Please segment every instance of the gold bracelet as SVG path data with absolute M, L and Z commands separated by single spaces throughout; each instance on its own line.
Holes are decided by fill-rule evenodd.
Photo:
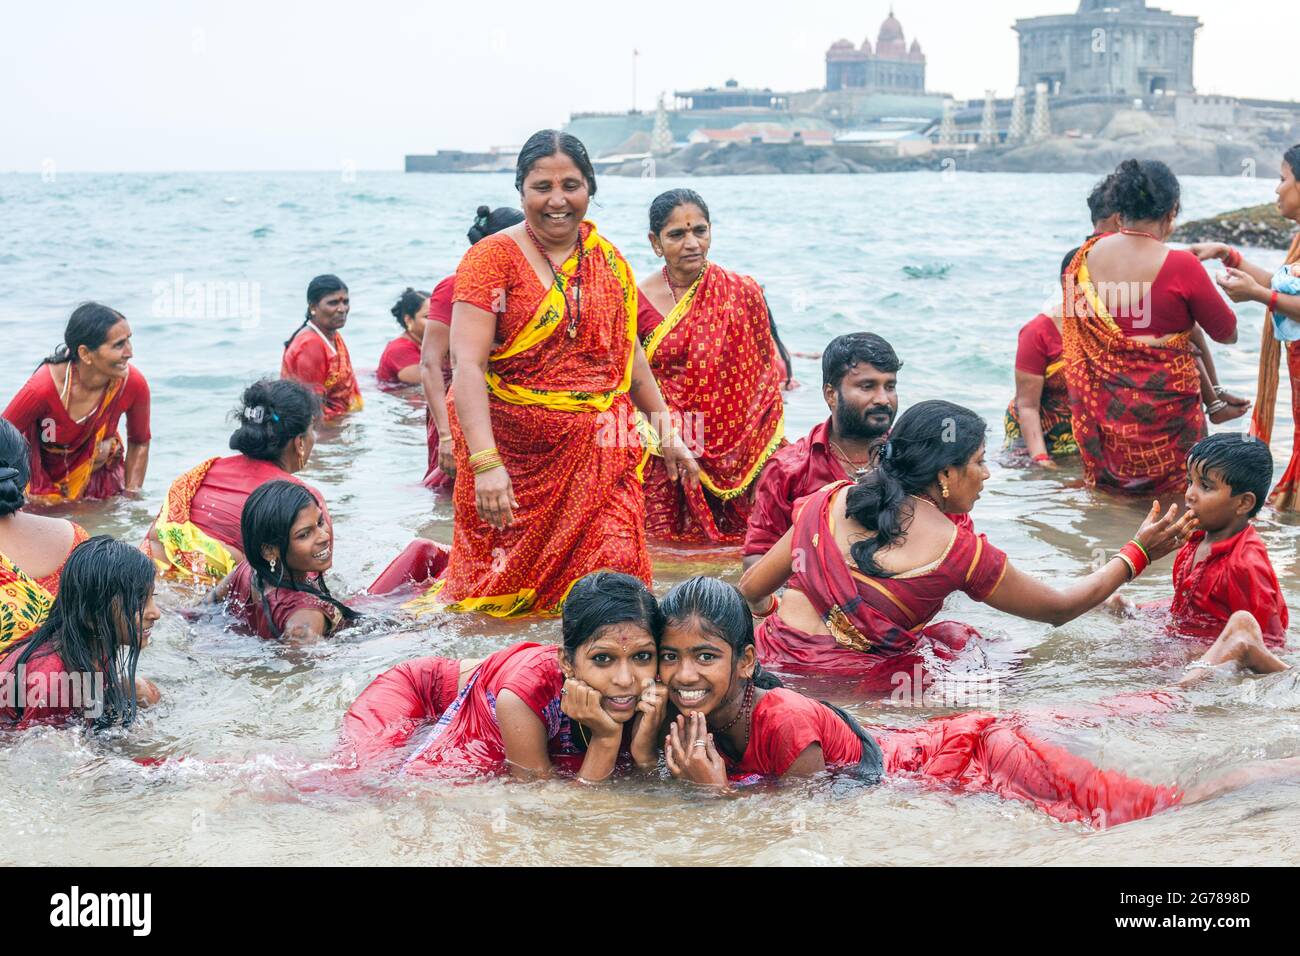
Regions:
M 468 458 L 468 463 L 472 466 L 482 461 L 499 458 L 499 453 L 497 448 L 495 446 L 472 454 Z

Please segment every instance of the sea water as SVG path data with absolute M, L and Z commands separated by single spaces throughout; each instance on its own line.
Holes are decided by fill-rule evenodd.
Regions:
M 707 799 L 677 784 L 636 780 L 589 788 L 563 782 L 446 784 L 407 780 L 356 792 L 307 784 L 329 760 L 346 706 L 383 669 L 414 655 L 482 656 L 515 640 L 558 641 L 558 622 L 373 616 L 353 632 L 311 648 L 290 650 L 229 632 L 220 616 L 183 617 L 190 596 L 163 588 L 165 614 L 139 664 L 165 697 L 128 732 L 93 741 L 71 730 L 36 729 L 0 746 L 0 862 L 98 864 L 239 863 L 1203 863 L 1296 862 L 1297 785 L 1275 783 L 1099 833 L 1054 822 L 1028 805 L 890 781 L 869 791 L 805 782 L 729 800 Z M 93 298 L 124 312 L 134 328 L 135 363 L 151 383 L 153 440 L 143 497 L 60 508 L 90 531 L 140 541 L 176 475 L 226 448 L 241 388 L 278 370 L 283 342 L 302 321 L 307 281 L 322 271 L 348 282 L 353 307 L 345 333 L 367 408 L 324 434 L 303 477 L 327 496 L 337 532 L 333 590 L 357 592 L 416 534 L 451 542 L 451 503 L 420 486 L 426 457 L 420 397 L 378 391 L 373 372 L 384 344 L 400 331 L 388 311 L 406 285 L 427 290 L 457 266 L 476 207 L 517 202 L 509 175 L 172 174 L 0 176 L 1 398 L 11 396 L 58 341 L 75 304 Z M 1061 256 L 1089 233 L 1085 198 L 1096 177 L 957 173 L 602 181 L 589 215 L 642 276 L 659 265 L 647 243 L 646 207 L 660 190 L 687 184 L 703 193 L 713 217 L 712 261 L 763 282 L 787 347 L 811 356 L 836 334 L 867 329 L 887 337 L 901 356 L 900 406 L 940 397 L 970 406 L 988 419 L 991 478 L 973 515 L 978 527 L 1020 567 L 1059 586 L 1077 579 L 1136 530 L 1146 506 L 1083 490 L 1077 464 L 1048 474 L 998 464 L 1018 329 L 1053 300 Z M 1093 612 L 1059 629 L 1010 617 L 956 595 L 941 616 L 973 623 L 985 636 L 964 661 L 971 679 L 949 684 L 938 701 L 900 692 L 866 701 L 845 688 L 795 680 L 795 686 L 846 704 L 865 722 L 895 726 L 969 709 L 1036 712 L 1172 683 L 1196 650 L 1140 624 Z M 1158 717 L 1077 722 L 1037 719 L 1039 733 L 1101 764 L 1157 783 L 1185 783 L 1252 759 L 1300 754 L 1300 683 L 1288 675 L 1263 679 L 1218 677 Z M 1183 208 L 1190 219 L 1271 199 L 1273 182 L 1246 178 L 1185 178 Z M 1263 308 L 1239 305 L 1240 342 L 1213 348 L 1222 383 L 1253 398 Z M 1299 521 L 1266 511 L 1257 522 L 1292 608 L 1300 611 Z M 656 589 L 699 572 L 737 578 L 738 557 L 722 550 L 655 549 Z M 827 416 L 816 359 L 795 358 L 796 391 L 786 393 L 786 432 L 795 439 Z M 1169 558 L 1124 591 L 1138 602 L 1170 595 Z M 1292 421 L 1283 384 L 1273 445 L 1279 471 L 1289 455 Z M 1250 259 L 1272 269 L 1282 253 L 1248 250 Z M 135 758 L 171 758 L 153 768 Z

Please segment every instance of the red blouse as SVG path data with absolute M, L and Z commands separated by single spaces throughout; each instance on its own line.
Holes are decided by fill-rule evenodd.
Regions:
M 1211 546 L 1209 555 L 1199 564 L 1195 563 L 1196 550 L 1205 536 L 1205 531 L 1196 531 L 1176 555 L 1173 571 L 1174 594 L 1171 609 L 1175 625 L 1181 632 L 1200 637 L 1218 637 L 1233 612 L 1248 610 L 1259 624 L 1266 642 L 1273 647 L 1284 647 L 1289 620 L 1288 609 L 1266 548 L 1252 525 L 1248 525 L 1239 534 Z
M 862 759 L 862 743 L 838 715 L 819 702 L 783 687 L 766 691 L 754 707 L 748 746 L 739 763 L 729 766 L 729 776 L 735 778 L 753 776 L 782 777 L 805 749 L 815 744 L 820 745 L 826 766 L 832 768 L 855 765 Z
M 265 596 L 271 614 L 268 620 L 261 596 L 254 594 L 252 567 L 244 560 L 231 573 L 226 601 L 226 610 L 246 631 L 266 640 L 276 640 L 278 634 L 282 636 L 289 618 L 300 609 L 319 610 L 324 616 L 327 636 L 335 630 L 343 620 L 342 613 L 333 603 L 305 592 L 284 588 L 270 588 Z
M 421 348 L 406 335 L 402 334 L 388 343 L 382 354 L 377 371 L 379 381 L 386 384 L 402 384 L 399 377 L 400 370 L 419 365 L 421 357 Z
M 452 319 L 453 299 L 456 277 L 454 273 L 440 281 L 435 287 L 430 295 L 429 304 L 428 320 L 450 326 Z
M 1149 290 L 1143 297 L 1131 297 L 1126 303 L 1122 296 L 1102 293 L 1101 298 L 1111 312 L 1116 323 L 1127 336 L 1161 336 L 1189 330 L 1193 324 L 1199 324 L 1208 336 L 1222 343 L 1232 335 L 1237 325 L 1236 315 L 1218 290 L 1197 256 L 1185 250 L 1170 250 Z M 1131 298 L 1138 298 L 1137 305 L 1132 305 Z
M 4 409 L 3 416 L 25 435 L 34 426 L 45 443 L 71 447 L 81 439 L 84 426 L 73 421 L 61 400 L 59 388 L 55 385 L 48 365 L 41 365 Z M 147 444 L 151 439 L 150 414 L 150 390 L 146 379 L 136 367 L 130 366 L 128 377 L 116 401 L 119 416 L 110 423 L 105 433 L 109 438 L 116 432 L 123 412 L 126 418 L 128 443 L 132 445 Z M 48 434 L 47 423 L 53 424 L 53 435 Z
M 21 642 L 12 646 L 0 664 L 0 687 L 5 687 L 0 708 L 0 721 L 12 729 L 22 729 L 32 724 L 65 723 L 78 717 L 89 717 L 90 700 L 82 699 L 83 681 L 76 675 L 69 675 L 58 652 L 36 653 L 24 663 L 25 688 L 16 687 L 15 668 L 27 642 Z M 20 695 L 24 705 L 21 721 L 18 717 L 15 695 Z M 7 685 L 13 681 L 12 692 Z
M 243 507 L 251 493 L 264 483 L 274 480 L 287 480 L 301 485 L 315 497 L 325 515 L 326 521 L 330 521 L 324 499 L 317 490 L 281 468 L 278 464 L 237 454 L 215 461 L 205 475 L 191 502 L 189 520 L 206 533 L 229 547 L 243 550 L 241 523 Z
M 1015 368 L 1026 373 L 1045 377 L 1049 366 L 1061 360 L 1062 356 L 1062 340 L 1061 333 L 1050 315 L 1040 314 L 1023 326 L 1019 334 L 1015 363 Z
M 336 333 L 332 343 L 327 344 L 323 335 L 310 322 L 298 332 L 285 350 L 282 360 L 281 377 L 296 380 L 310 387 L 322 398 L 324 417 L 328 420 L 362 407 L 362 398 L 348 350 L 341 333 Z

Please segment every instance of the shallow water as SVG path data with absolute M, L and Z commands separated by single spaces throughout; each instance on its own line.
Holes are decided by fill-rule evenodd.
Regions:
M 625 781 L 594 789 L 556 782 L 456 785 L 405 780 L 358 795 L 303 787 L 312 767 L 328 760 L 343 711 L 374 674 L 415 655 L 480 656 L 517 639 L 557 640 L 557 622 L 372 621 L 340 641 L 293 653 L 227 632 L 218 617 L 190 621 L 168 612 L 140 664 L 166 695 L 127 735 L 94 743 L 71 731 L 30 731 L 0 750 L 0 861 L 28 863 L 1026 863 L 1217 864 L 1300 860 L 1296 782 L 1271 784 L 1099 833 L 1057 823 L 1026 805 L 892 781 L 869 792 L 815 781 L 718 802 L 669 784 Z M 427 289 L 456 266 L 475 205 L 512 202 L 510 177 L 360 174 L 351 183 L 323 174 L 197 174 L 0 177 L 0 213 L 8 240 L 0 253 L 0 332 L 6 340 L 0 395 L 10 396 L 57 340 L 75 302 L 94 297 L 123 310 L 135 328 L 136 361 L 154 389 L 153 444 L 145 498 L 64 509 L 88 528 L 139 541 L 177 473 L 224 450 L 239 389 L 255 377 L 278 372 L 281 343 L 301 320 L 304 288 L 313 274 L 333 270 L 350 283 L 354 308 L 346 333 L 368 408 L 321 442 L 305 477 L 327 495 L 337 528 L 336 593 L 361 589 L 415 533 L 450 542 L 450 505 L 419 486 L 425 458 L 421 407 L 407 397 L 378 392 L 371 371 L 396 328 L 387 310 L 406 284 Z M 955 175 L 756 177 L 695 181 L 714 212 L 714 261 L 764 281 L 789 348 L 812 353 L 841 331 L 872 330 L 889 337 L 906 363 L 899 382 L 903 405 L 938 396 L 970 405 L 990 420 L 990 449 L 1000 446 L 1017 332 L 1050 295 L 1062 255 L 1085 235 L 1087 176 Z M 1158 783 L 1187 782 L 1251 759 L 1300 754 L 1300 679 L 1220 676 L 1160 717 L 1043 724 L 1044 735 L 1102 764 Z M 975 624 L 986 637 L 973 658 L 991 678 L 1000 710 L 1046 709 L 1171 682 L 1192 652 L 1141 625 L 1093 613 L 1059 629 L 1009 618 L 957 595 L 943 615 Z M 1133 532 L 1144 509 L 1083 491 L 1072 468 L 1047 478 L 1001 467 L 990 455 L 993 474 L 973 517 L 989 539 L 1043 578 L 1063 583 Z M 655 266 L 644 237 L 648 200 L 677 181 L 603 179 L 592 215 L 640 273 Z M 1184 179 L 1186 216 L 1197 217 L 1271 198 L 1267 180 Z M 1240 344 L 1214 350 L 1222 381 L 1239 394 L 1253 395 L 1262 308 L 1242 305 Z M 1300 609 L 1299 521 L 1265 513 L 1259 524 L 1292 607 Z M 795 359 L 802 388 L 787 397 L 787 433 L 797 437 L 825 416 L 816 361 Z M 658 589 L 697 572 L 737 573 L 730 555 L 662 550 L 654 553 Z M 846 703 L 867 722 L 902 725 L 948 711 L 853 701 L 844 687 L 805 686 Z M 167 300 L 179 283 L 244 283 L 218 315 Z M 1168 558 L 1128 591 L 1136 601 L 1170 594 Z M 1280 469 L 1290 451 L 1290 408 L 1278 407 L 1276 457 Z M 131 757 L 189 757 L 147 769 Z M 1262 251 L 1251 258 L 1273 266 L 1282 254 Z

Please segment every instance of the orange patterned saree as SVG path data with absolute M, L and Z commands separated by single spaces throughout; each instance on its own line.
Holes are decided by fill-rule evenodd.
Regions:
M 457 272 L 455 299 L 496 314 L 498 338 L 485 375 L 494 441 L 509 474 L 518 504 L 512 526 L 498 532 L 477 514 L 475 480 L 452 389 L 449 410 L 457 467 L 453 496 L 454 516 L 453 544 L 446 574 L 424 595 L 406 606 L 415 611 L 476 611 L 502 617 L 534 613 L 557 614 L 573 582 L 590 572 L 603 569 L 623 571 L 650 583 L 651 569 L 645 544 L 644 503 L 640 474 L 645 455 L 628 395 L 636 341 L 637 288 L 631 271 L 619 252 L 588 223 L 582 223 L 581 317 L 570 336 L 568 316 L 576 313 L 571 287 L 579 264 L 576 254 L 563 264 L 554 283 L 545 288 L 513 238 L 500 233 L 480 241 L 467 252 Z
M 784 440 L 784 427 L 781 383 L 784 374 L 771 333 L 767 303 L 756 280 L 710 265 L 645 340 L 646 356 L 672 415 L 672 425 L 696 457 L 701 470 L 699 486 L 670 481 L 661 456 L 652 457 L 645 478 L 647 533 L 652 537 L 672 542 L 742 543 L 753 498 L 748 494 L 767 459 Z
M 1090 279 L 1086 255 L 1101 237 L 1094 237 L 1082 246 L 1063 275 L 1064 297 L 1062 341 L 1074 431 L 1088 485 L 1124 494 L 1145 495 L 1181 494 L 1186 486 L 1186 460 L 1189 449 L 1207 433 L 1201 403 L 1199 377 L 1189 331 L 1174 334 L 1157 346 L 1126 335 L 1116 323 Z

